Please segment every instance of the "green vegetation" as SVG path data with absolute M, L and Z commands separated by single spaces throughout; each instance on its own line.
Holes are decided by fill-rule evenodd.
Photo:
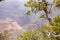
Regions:
M 38 14 L 37 13 L 41 11 L 42 11 L 46 12 L 44 14 L 40 15 L 40 18 L 44 18 L 44 19 L 48 20 L 49 23 L 44 25 L 38 29 L 32 29 L 28 31 L 21 34 L 20 33 L 17 39 L 18 40 L 60 40 L 60 16 L 59 15 L 54 18 L 52 19 L 54 20 L 51 19 L 49 15 L 53 13 L 51 13 L 52 8 L 55 9 L 53 8 L 58 8 L 56 9 L 60 8 L 60 0 L 53 0 L 52 3 L 47 2 L 46 0 L 41 0 L 43 1 L 39 0 L 35 1 L 37 0 L 29 0 L 29 2 L 28 0 L 26 4 L 23 4 L 27 7 L 31 8 L 31 10 L 28 10 L 26 14 L 29 15 L 32 13 Z M 10 31 L 5 31 L 2 33 L 0 33 L 0 40 L 8 40 L 10 35 L 12 35 L 8 32 Z M 4 0 L 0 0 L 0 2 L 2 1 Z M 49 6 L 50 6 L 50 7 L 49 8 Z M 52 12 L 53 12 L 53 11 L 52 10 Z
M 39 16 L 42 16 L 39 18 L 43 18 L 47 20 L 49 20 L 47 21 L 51 24 L 49 25 L 53 25 L 53 20 L 49 17 L 51 13 L 52 14 L 53 11 L 51 11 L 53 7 L 53 9 L 54 9 L 58 8 L 56 9 L 60 8 L 60 0 L 52 0 L 52 2 L 50 4 L 48 1 L 44 0 L 28 0 L 26 4 L 25 5 L 24 3 L 25 7 L 29 7 L 30 8 L 30 12 L 29 9 L 26 14 L 29 15 L 31 14 L 29 13 L 35 13 L 36 14 L 40 12 L 40 11 L 44 11 L 45 13 Z M 50 7 L 49 8 L 49 6 L 50 6 Z
M 60 22 L 60 16 L 56 16 L 53 20 L 54 20 L 54 25 L 50 25 L 49 23 L 41 27 L 37 30 L 38 29 L 33 29 L 29 31 L 23 33 L 19 35 L 20 36 L 16 39 L 19 40 L 60 40 L 60 24 L 59 26 Z
M 59 15 L 52 19 L 48 16 L 51 14 L 52 14 L 53 10 L 52 12 L 52 7 L 54 9 L 58 8 L 56 9 L 60 8 L 60 0 L 53 0 L 52 3 L 50 3 L 45 0 L 31 0 L 27 1 L 27 3 L 25 5 L 25 6 L 30 8 L 32 10 L 28 11 L 27 10 L 27 15 L 30 15 L 30 13 L 35 13 L 36 14 L 41 11 L 44 11 L 45 13 L 41 15 L 40 14 L 40 18 L 44 18 L 44 19 L 48 20 L 49 23 L 46 24 L 41 27 L 37 30 L 38 29 L 32 29 L 29 31 L 23 33 L 19 35 L 20 36 L 16 39 L 19 40 L 60 40 L 60 16 Z M 50 7 L 49 8 L 49 6 L 50 6 Z
M 55 8 L 60 8 L 60 0 L 53 0 L 53 3 L 55 3 Z

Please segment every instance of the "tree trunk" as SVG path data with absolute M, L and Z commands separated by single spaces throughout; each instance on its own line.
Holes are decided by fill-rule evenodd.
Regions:
M 44 11 L 46 15 L 46 19 L 49 21 L 50 25 L 53 25 L 53 23 L 52 19 L 48 16 L 48 12 L 47 9 L 44 9 Z

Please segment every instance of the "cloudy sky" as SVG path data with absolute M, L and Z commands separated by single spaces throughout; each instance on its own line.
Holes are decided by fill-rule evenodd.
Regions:
M 25 1 L 15 0 L 6 0 L 0 3 L 0 14 L 2 17 L 5 16 L 15 16 L 16 17 L 23 16 L 24 12 L 25 14 L 25 9 L 24 5 L 23 5 Z
M 27 0 L 4 0 L 6 1 L 2 1 L 0 4 L 0 19 L 3 18 L 3 19 L 9 17 L 7 18 L 11 18 L 16 20 L 22 25 L 23 24 L 30 23 L 28 22 L 39 20 L 38 16 L 40 15 L 38 14 L 35 15 L 35 14 L 28 15 L 30 16 L 26 15 L 26 10 L 27 12 L 28 8 L 24 7 L 24 2 L 25 4 Z M 59 11 L 56 12 L 54 11 L 52 12 L 56 14 L 53 14 L 53 16 L 56 15 L 57 12 L 59 13 Z
M 25 2 L 26 4 L 26 0 L 4 0 L 6 1 L 2 1 L 0 4 L 0 18 L 8 18 L 6 17 L 11 18 L 12 18 L 18 21 L 20 21 L 21 24 L 25 24 L 32 21 L 33 20 L 38 19 L 37 16 L 39 15 L 35 16 L 34 14 L 28 15 L 30 16 L 26 15 L 26 11 L 29 9 L 25 7 L 24 4 Z

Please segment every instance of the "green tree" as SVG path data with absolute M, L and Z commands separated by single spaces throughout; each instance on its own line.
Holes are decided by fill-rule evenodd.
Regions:
M 60 8 L 60 0 L 53 0 L 54 5 L 55 3 L 55 8 Z
M 53 21 L 49 16 L 51 13 L 52 15 L 51 10 L 54 5 L 55 5 L 54 9 L 55 7 L 59 8 L 60 6 L 60 0 L 53 0 L 52 3 L 47 2 L 49 1 L 43 0 L 31 0 L 27 1 L 28 2 L 24 5 L 27 7 L 31 8 L 31 10 L 26 12 L 28 13 L 26 14 L 30 15 L 30 13 L 35 13 L 39 12 L 43 10 L 45 13 L 46 14 L 40 15 L 42 19 L 43 18 L 44 18 L 49 21 L 50 24 L 53 25 Z M 50 7 L 49 8 L 49 6 L 50 6 Z
M 54 20 L 54 25 L 60 27 L 60 16 L 59 15 L 55 17 Z
M 55 18 L 52 19 L 49 17 L 50 14 L 53 14 L 51 12 L 52 6 L 54 9 L 58 8 L 57 9 L 60 8 L 60 0 L 53 0 L 52 3 L 50 3 L 45 0 L 29 0 L 29 1 L 27 1 L 27 3 L 25 4 L 26 7 L 28 7 L 32 9 L 30 11 L 27 11 L 27 15 L 30 15 L 31 13 L 34 13 L 37 14 L 37 12 L 44 11 L 46 13 L 42 15 L 40 15 L 41 18 L 44 18 L 49 21 L 49 23 L 44 25 L 37 30 L 37 29 L 35 29 L 36 31 L 33 31 L 33 29 L 29 31 L 26 32 L 26 33 L 23 33 L 19 35 L 18 39 L 17 40 L 60 40 L 60 15 L 56 16 Z M 53 12 L 53 11 L 52 11 Z M 32 31 L 33 31 L 33 32 Z
M 55 25 L 57 24 L 55 23 L 60 24 L 60 16 L 56 16 L 53 20 L 54 22 L 53 26 L 49 24 L 46 24 L 41 27 L 37 30 L 38 29 L 33 29 L 29 31 L 23 33 L 19 35 L 18 39 L 16 40 L 60 40 L 60 27 L 59 29 L 58 25 Z M 57 20 L 57 18 L 58 18 L 58 19 Z

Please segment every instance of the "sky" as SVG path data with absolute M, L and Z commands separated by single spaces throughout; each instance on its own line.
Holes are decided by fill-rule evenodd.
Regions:
M 37 14 L 35 17 L 35 14 L 32 14 L 28 16 L 27 14 L 26 16 L 26 11 L 29 9 L 25 7 L 24 4 L 25 2 L 26 4 L 26 0 L 4 0 L 6 1 L 2 1 L 0 4 L 0 19 L 3 18 L 8 18 L 6 17 L 14 19 L 18 21 L 19 21 L 20 24 L 25 24 L 35 20 L 36 21 L 35 19 L 38 19 L 37 15 L 38 16 Z
M 23 11 L 22 13 L 23 9 L 25 9 L 23 5 L 23 1 L 13 0 L 7 0 L 0 3 L 0 10 L 1 14 L 0 12 L 1 15 L 12 16 L 18 16 L 16 17 L 21 16 L 23 15 Z M 24 0 L 24 2 L 25 2 L 25 1 Z
M 32 21 L 36 21 L 41 20 L 39 18 L 39 14 L 36 14 L 26 15 L 26 11 L 29 10 L 29 9 L 24 6 L 24 2 L 25 4 L 27 0 L 4 0 L 6 1 L 2 1 L 0 4 L 0 19 L 3 18 L 3 19 L 9 17 L 7 18 L 11 18 L 17 21 L 18 21 L 18 23 L 22 25 L 27 24 Z M 56 15 L 57 12 L 59 13 L 59 11 L 58 11 L 54 11 L 52 12 L 56 14 L 52 14 L 53 16 Z M 49 1 L 50 3 L 50 0 Z
M 10 18 L 22 21 L 21 24 L 24 20 L 24 22 L 28 22 L 29 21 L 26 21 L 30 19 L 28 17 L 25 13 L 27 9 L 24 7 L 24 4 L 26 0 L 22 1 L 23 0 L 6 0 L 0 3 L 0 18 L 8 18 L 6 17 Z M 25 19 L 27 18 L 27 20 Z

